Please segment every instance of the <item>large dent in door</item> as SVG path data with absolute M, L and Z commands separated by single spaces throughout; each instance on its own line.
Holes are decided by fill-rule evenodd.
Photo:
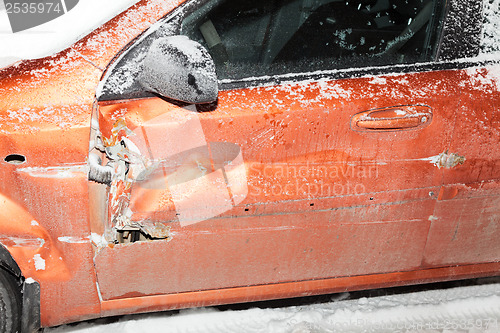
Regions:
M 207 142 L 198 113 L 189 108 L 180 108 L 176 107 L 149 117 L 146 110 L 120 109 L 114 118 L 105 112 L 100 113 L 99 125 L 103 131 L 98 134 L 108 161 L 107 167 L 111 172 L 107 209 L 108 226 L 115 232 L 121 230 L 139 230 L 152 238 L 170 238 L 168 222 L 179 222 L 182 227 L 203 221 L 228 211 L 241 202 L 248 193 L 245 167 L 241 150 L 237 144 L 225 142 Z

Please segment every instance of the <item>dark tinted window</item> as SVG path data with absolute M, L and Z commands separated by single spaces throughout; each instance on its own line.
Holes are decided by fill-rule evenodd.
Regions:
M 182 33 L 203 44 L 208 48 L 214 59 L 220 79 L 236 79 L 246 77 L 320 70 L 430 61 L 434 57 L 441 17 L 442 2 L 438 0 L 373 0 L 359 1 L 303 0 L 228 0 L 211 2 L 186 18 L 183 23 Z

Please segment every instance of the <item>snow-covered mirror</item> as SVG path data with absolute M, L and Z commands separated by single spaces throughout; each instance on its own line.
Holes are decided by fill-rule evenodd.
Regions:
M 208 103 L 216 101 L 218 93 L 218 86 L 214 63 L 208 51 L 200 44 L 191 40 L 185 36 L 170 36 L 155 40 L 150 47 L 143 64 L 143 68 L 139 76 L 139 83 L 149 91 L 156 93 L 164 97 L 184 102 L 196 104 Z

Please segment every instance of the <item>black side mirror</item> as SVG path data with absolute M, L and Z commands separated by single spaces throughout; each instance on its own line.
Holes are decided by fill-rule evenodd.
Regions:
M 214 62 L 207 50 L 200 44 L 184 36 L 179 35 L 160 38 L 153 42 L 145 58 L 142 71 L 139 75 L 139 83 L 149 91 L 156 93 L 164 97 L 188 103 L 197 104 L 216 102 L 218 94 L 218 86 Z

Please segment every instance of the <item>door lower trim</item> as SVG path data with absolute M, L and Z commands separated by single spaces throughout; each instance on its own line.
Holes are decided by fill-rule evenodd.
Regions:
M 223 304 L 240 303 L 259 301 L 281 298 L 287 298 L 378 288 L 385 288 L 413 284 L 419 284 L 500 275 L 500 262 L 444 267 L 414 271 L 389 273 L 327 279 L 283 283 L 223 289 L 189 292 L 174 294 L 146 296 L 142 297 L 117 299 L 101 302 L 101 316 L 123 315 L 128 314 L 171 310 L 185 308 L 211 306 Z

